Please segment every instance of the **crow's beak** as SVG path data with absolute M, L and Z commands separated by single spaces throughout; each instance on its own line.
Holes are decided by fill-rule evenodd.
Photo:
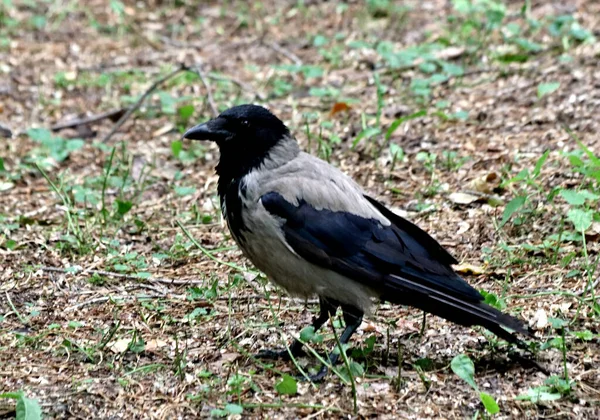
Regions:
M 224 119 L 216 118 L 205 123 L 200 124 L 191 128 L 184 133 L 183 138 L 193 140 L 203 140 L 219 142 L 225 141 L 234 135 L 224 127 L 226 122 Z

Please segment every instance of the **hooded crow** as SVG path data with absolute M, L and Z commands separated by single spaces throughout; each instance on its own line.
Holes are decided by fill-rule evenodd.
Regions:
M 184 135 L 186 139 L 215 141 L 220 150 L 220 160 L 216 168 L 221 209 L 233 237 L 245 255 L 275 283 L 292 295 L 305 298 L 318 295 L 320 303 L 320 315 L 311 323 L 317 331 L 340 306 L 346 324 L 339 341 L 345 345 L 362 321 L 363 315 L 369 314 L 374 299 L 414 307 L 464 326 L 482 326 L 509 342 L 519 344 L 520 340 L 505 328 L 527 335 L 531 335 L 523 322 L 486 304 L 482 295 L 454 272 L 451 265 L 458 263 L 438 242 L 417 226 L 397 215 L 369 196 L 349 177 L 328 163 L 301 151 L 286 125 L 267 109 L 257 105 L 240 105 L 227 110 L 214 119 L 189 129 Z M 294 356 L 302 354 L 302 344 L 297 339 L 288 349 Z M 287 352 L 264 351 L 259 355 L 267 357 L 286 357 Z M 321 380 L 328 370 L 324 366 L 311 380 Z M 337 361 L 338 353 L 334 352 L 329 356 L 332 364 Z

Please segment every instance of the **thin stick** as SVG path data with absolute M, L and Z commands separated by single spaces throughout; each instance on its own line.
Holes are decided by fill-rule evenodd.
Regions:
M 206 90 L 207 94 L 207 99 L 210 107 L 214 116 L 218 116 L 219 113 L 212 94 L 212 90 L 210 86 L 206 76 L 201 67 L 202 66 L 198 64 L 187 69 L 189 71 L 198 75 Z
M 303 65 L 303 61 L 296 55 L 290 51 L 286 49 L 277 43 L 273 41 L 264 41 L 264 45 L 265 45 L 272 49 L 276 52 L 280 54 L 294 62 L 294 64 L 295 64 L 299 66 Z
M 139 109 L 141 105 L 148 96 L 162 84 L 176 75 L 183 71 L 188 70 L 186 66 L 182 64 L 170 73 L 155 81 L 142 95 L 133 105 L 128 108 L 126 112 L 117 122 L 110 132 L 106 135 L 102 141 L 105 143 L 109 141 L 112 137 L 137 109 Z
M 6 298 L 9 305 L 21 323 L 25 325 L 29 325 L 29 323 L 27 319 L 21 315 L 14 305 L 7 291 L 5 291 Z
M 73 128 L 78 126 L 85 125 L 97 122 L 106 119 L 121 118 L 127 110 L 127 108 L 121 108 L 109 111 L 100 114 L 94 115 L 88 117 L 72 119 L 64 122 L 60 122 L 52 126 L 51 129 L 53 131 L 59 131 L 63 129 L 69 128 Z
M 266 100 L 266 95 L 260 92 L 255 91 L 251 86 L 237 79 L 230 76 L 222 75 L 220 74 L 210 73 L 206 75 L 207 78 L 219 81 L 224 81 L 229 82 L 237 86 L 241 89 L 248 92 L 252 93 L 255 97 L 261 100 Z
M 143 299 L 159 298 L 164 297 L 164 295 L 158 294 L 151 295 L 126 296 L 105 296 L 91 299 L 72 306 L 63 310 L 68 312 L 85 306 L 98 303 L 102 303 L 108 301 L 112 299 L 117 300 Z
M 217 263 L 231 268 L 242 273 L 249 271 L 250 270 L 245 270 L 241 267 L 235 264 L 224 261 L 216 257 L 211 253 L 207 250 L 199 243 L 196 240 L 182 224 L 177 220 L 176 223 L 181 229 L 190 241 L 205 255 L 212 260 Z
M 137 276 L 119 273 L 111 272 L 100 270 L 86 269 L 74 267 L 70 270 L 58 267 L 41 267 L 41 270 L 49 272 L 58 272 L 68 274 L 86 274 L 88 273 L 117 278 L 148 281 L 158 283 L 176 285 L 199 284 L 204 284 L 204 281 L 196 280 L 179 280 L 163 278 L 152 278 L 143 279 Z

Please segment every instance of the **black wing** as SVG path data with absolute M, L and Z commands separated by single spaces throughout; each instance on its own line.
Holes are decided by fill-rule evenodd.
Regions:
M 268 212 L 284 220 L 282 228 L 287 242 L 295 252 L 310 262 L 337 272 L 355 281 L 363 283 L 380 293 L 381 299 L 395 303 L 413 306 L 463 325 L 482 325 L 503 338 L 515 342 L 516 338 L 502 329 L 499 324 L 526 334 L 527 330 L 520 321 L 483 303 L 483 296 L 454 272 L 451 266 L 457 262 L 438 242 L 417 226 L 395 214 L 374 199 L 364 196 L 372 205 L 391 222 L 391 226 L 385 226 L 375 219 L 370 219 L 344 212 L 336 212 L 325 209 L 318 210 L 307 202 L 300 200 L 296 206 L 275 191 L 261 196 L 262 204 Z

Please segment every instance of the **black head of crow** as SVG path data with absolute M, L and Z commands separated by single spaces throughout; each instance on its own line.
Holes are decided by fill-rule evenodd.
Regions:
M 451 266 L 457 262 L 438 242 L 417 226 L 397 215 L 369 196 L 350 178 L 328 163 L 300 151 L 297 142 L 283 123 L 265 108 L 253 105 L 242 105 L 231 108 L 212 120 L 192 128 L 184 134 L 184 138 L 213 141 L 218 144 L 221 156 L 217 169 L 219 177 L 218 191 L 223 214 L 234 238 L 246 256 L 273 281 L 292 295 L 301 297 L 318 296 L 320 301 L 320 314 L 313 322 L 316 331 L 338 307 L 342 308 L 346 327 L 339 340 L 345 344 L 362 321 L 363 314 L 369 314 L 373 299 L 412 306 L 465 326 L 481 325 L 511 343 L 521 343 L 516 336 L 504 328 L 528 335 L 529 331 L 521 321 L 484 303 L 482 295 L 454 272 Z M 302 344 L 295 340 L 290 349 L 296 355 L 302 353 Z M 284 356 L 288 353 L 263 351 L 262 356 Z M 327 371 L 324 366 L 312 380 L 321 379 Z M 338 353 L 332 353 L 330 360 L 335 363 Z

